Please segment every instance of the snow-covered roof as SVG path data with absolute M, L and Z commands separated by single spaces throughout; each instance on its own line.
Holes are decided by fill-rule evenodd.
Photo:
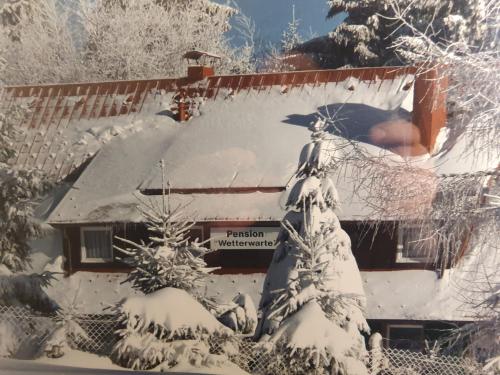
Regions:
M 378 86 L 380 81 L 398 83 L 400 77 L 413 73 L 415 68 L 382 67 L 381 68 L 290 72 L 271 74 L 259 74 L 208 77 L 202 81 L 197 81 L 199 77 L 166 78 L 141 80 L 18 86 L 10 86 L 0 89 L 0 108 L 5 109 L 13 105 L 20 105 L 29 109 L 28 114 L 18 126 L 25 132 L 13 145 L 18 155 L 14 161 L 18 165 L 41 169 L 49 176 L 62 180 L 96 153 L 105 141 L 100 133 L 117 133 L 109 125 L 110 121 L 101 121 L 111 118 L 120 123 L 126 122 L 130 124 L 136 119 L 156 113 L 151 111 L 162 107 L 159 111 L 168 112 L 173 94 L 183 88 L 204 98 L 215 98 L 229 89 L 237 92 L 255 90 L 260 92 L 268 90 L 272 87 L 289 86 L 300 90 L 306 85 L 320 85 L 330 82 L 341 82 L 350 77 L 355 77 L 369 85 Z M 85 131 L 94 136 L 88 144 L 79 138 Z
M 167 116 L 162 116 L 158 102 L 147 103 L 147 111 L 137 118 L 146 129 L 133 134 L 119 134 L 99 152 L 49 218 L 50 223 L 140 221 L 136 208 L 138 201 L 134 195 L 161 190 L 161 172 L 158 164 L 162 158 L 165 162 L 165 176 L 173 190 L 171 200 L 173 205 L 189 203 L 186 208 L 187 218 L 198 221 L 225 220 L 281 220 L 284 214 L 287 189 L 294 174 L 302 147 L 310 140 L 309 124 L 316 119 L 318 111 L 325 113 L 343 105 L 339 118 L 350 116 L 342 124 L 354 136 L 365 127 L 401 113 L 400 107 L 411 109 L 411 91 L 402 89 L 413 76 L 400 76 L 395 79 L 376 83 L 361 81 L 351 77 L 340 83 L 328 83 L 320 86 L 308 85 L 293 87 L 272 86 L 262 91 L 254 90 L 235 92 L 231 90 L 221 91 L 216 98 L 203 102 L 198 116 L 185 123 L 177 123 Z M 333 178 L 344 205 L 339 217 L 346 220 L 368 215 L 366 206 L 352 195 L 352 172 L 344 169 Z M 385 153 L 396 159 L 400 157 L 368 144 L 367 149 L 378 155 Z M 206 189 L 223 188 L 228 194 L 206 194 Z M 231 189 L 249 187 L 255 189 L 246 193 L 231 193 Z M 270 192 L 260 192 L 259 188 L 275 188 Z M 180 194 L 187 188 L 192 194 Z M 146 199 L 160 199 L 150 196 Z
M 446 175 L 492 171 L 496 169 L 500 164 L 500 148 L 492 140 L 490 134 L 482 134 L 477 131 L 466 131 L 455 140 L 448 138 L 449 128 L 442 128 L 437 140 L 441 145 L 437 144 L 435 155 L 432 156 L 429 161 L 432 165 L 437 175 Z M 453 142 L 452 146 L 448 145 L 444 142 L 440 142 L 440 138 Z

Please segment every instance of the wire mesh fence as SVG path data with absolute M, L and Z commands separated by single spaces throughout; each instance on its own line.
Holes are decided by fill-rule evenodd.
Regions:
M 50 317 L 33 315 L 29 310 L 22 307 L 12 306 L 0 306 L 0 343 L 3 347 L 3 351 L 10 352 L 12 356 L 20 358 L 27 358 L 36 355 L 42 344 L 52 331 L 53 327 L 53 319 Z
M 469 375 L 482 374 L 481 368 L 478 364 L 471 360 L 466 358 L 451 356 L 443 356 L 396 349 L 385 348 L 383 349 L 375 349 L 369 352 L 369 366 L 371 374 L 384 375 Z
M 118 327 L 117 319 L 114 316 L 109 314 L 105 315 L 97 315 L 82 315 L 77 318 L 76 321 L 85 332 L 90 340 L 86 340 L 75 342 L 74 346 L 81 350 L 98 354 L 107 355 L 110 353 L 117 340 L 117 336 L 115 333 Z
M 480 365 L 470 359 L 451 356 L 443 356 L 395 349 L 383 348 L 370 351 L 368 357 L 368 367 L 370 375 L 483 375 Z M 0 347 L 5 344 L 8 335 L 14 336 L 17 344 L 11 347 L 11 357 L 22 358 L 39 355 L 44 342 L 59 326 L 60 322 L 56 316 L 45 316 L 39 315 L 24 307 L 0 306 Z M 287 364 L 279 361 L 280 356 L 273 352 L 265 349 L 259 344 L 246 337 L 240 337 L 235 339 L 236 345 L 236 350 L 228 354 L 230 360 L 248 373 L 258 375 L 287 375 Z M 100 355 L 109 355 L 118 338 L 115 332 L 118 327 L 117 319 L 112 315 L 82 315 L 74 316 L 74 320 L 87 334 L 89 340 L 74 340 L 71 345 L 76 349 Z M 211 353 L 218 354 L 225 351 L 222 343 L 211 342 Z
M 261 375 L 271 375 L 286 374 L 287 370 L 285 364 L 279 361 L 275 352 L 266 350 L 260 345 L 247 337 L 241 337 L 237 339 L 237 349 L 235 353 L 228 353 L 229 360 L 245 371 L 251 374 Z M 220 343 L 211 341 L 211 352 L 218 354 L 224 352 Z

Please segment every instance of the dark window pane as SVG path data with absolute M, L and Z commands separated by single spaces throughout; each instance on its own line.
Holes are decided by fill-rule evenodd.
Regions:
M 112 254 L 111 237 L 108 230 L 83 230 L 83 238 L 85 249 L 85 254 L 86 258 L 93 259 L 112 259 Z
M 423 327 L 393 327 L 389 326 L 389 346 L 390 348 L 407 350 L 420 352 L 423 348 Z

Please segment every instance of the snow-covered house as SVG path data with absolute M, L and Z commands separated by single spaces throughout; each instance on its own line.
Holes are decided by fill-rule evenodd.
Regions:
M 184 207 L 185 219 L 196 223 L 190 236 L 205 240 L 213 251 L 207 258 L 209 265 L 222 267 L 207 288 L 207 294 L 229 298 L 238 292 L 249 292 L 257 300 L 272 253 L 299 155 L 310 134 L 308 127 L 320 116 L 335 116 L 342 137 L 361 143 L 374 155 L 403 161 L 403 157 L 369 143 L 367 132 L 377 124 L 397 117 L 412 121 L 419 127 L 424 146 L 431 151 L 446 118 L 444 98 L 440 96 L 437 105 L 425 93 L 435 89 L 435 81 L 415 74 L 415 69 L 394 67 L 226 76 L 215 76 L 209 67 L 190 67 L 187 78 L 20 87 L 8 87 L 3 91 L 2 103 L 26 103 L 32 110 L 23 126 L 27 128 L 25 138 L 19 141 L 17 162 L 42 168 L 49 174 L 64 182 L 63 188 L 44 204 L 46 221 L 53 227 L 64 258 L 63 268 L 70 279 L 85 274 L 94 287 L 86 286 L 87 291 L 110 298 L 97 280 L 112 272 L 127 271 L 113 247 L 115 235 L 137 241 L 147 236 L 138 207 L 141 200 L 161 202 L 162 173 L 157 164 L 164 159 L 171 205 Z M 376 232 L 364 231 L 363 222 L 370 220 L 371 211 L 360 192 L 353 189 L 361 175 L 343 167 L 334 176 L 342 203 L 338 216 L 352 241 L 352 248 L 363 275 L 368 302 L 367 316 L 372 327 L 394 340 L 412 340 L 422 344 L 424 335 L 432 336 L 445 322 L 467 321 L 466 313 L 459 311 L 431 264 L 412 248 L 404 233 L 394 230 L 392 217 L 383 218 Z M 454 164 L 452 156 L 438 161 L 441 169 Z

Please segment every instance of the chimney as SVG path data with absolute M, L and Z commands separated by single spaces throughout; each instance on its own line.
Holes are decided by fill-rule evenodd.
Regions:
M 202 80 L 206 78 L 214 75 L 214 71 L 213 67 L 207 66 L 197 65 L 193 65 L 195 66 L 188 66 L 187 75 L 188 80 L 193 82 Z
M 448 78 L 443 75 L 443 70 L 436 67 L 430 68 L 420 67 L 425 70 L 421 73 L 417 73 L 415 80 L 413 104 L 413 122 L 419 129 L 421 133 L 421 139 L 422 145 L 426 147 L 429 152 L 432 152 L 437 136 L 441 128 L 445 127 L 447 118 L 446 103 L 446 92 L 448 85 Z
M 189 82 L 194 82 L 202 80 L 206 78 L 214 75 L 214 69 L 212 66 L 215 60 L 220 60 L 220 56 L 206 52 L 194 50 L 187 52 L 182 56 L 188 61 L 189 64 L 187 72 L 187 78 Z M 190 63 L 194 60 L 195 64 Z M 203 63 L 199 64 L 201 59 Z M 206 63 L 208 59 L 209 64 Z

